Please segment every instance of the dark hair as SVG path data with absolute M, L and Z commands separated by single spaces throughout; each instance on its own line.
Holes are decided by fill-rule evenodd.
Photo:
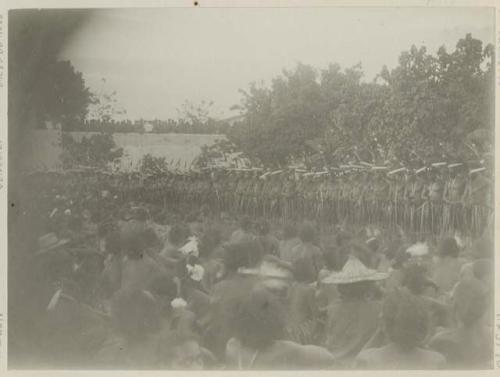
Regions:
M 216 228 L 207 229 L 201 237 L 199 247 L 199 252 L 200 256 L 208 257 L 214 250 L 218 246 L 219 246 L 222 240 L 222 234 L 220 229 Z
M 426 288 L 434 284 L 426 277 L 427 271 L 426 267 L 419 264 L 413 263 L 403 269 L 403 274 L 401 283 L 403 287 L 406 287 L 412 293 L 416 295 L 420 295 L 424 292 Z
M 261 245 L 255 241 L 248 241 L 239 243 L 226 245 L 224 249 L 224 264 L 227 272 L 235 272 L 241 267 L 254 267 L 260 263 L 264 254 Z
M 479 259 L 474 262 L 473 261 L 472 269 L 474 277 L 479 280 L 482 281 L 486 278 L 487 279 L 493 277 L 494 273 L 494 265 L 492 264 L 490 259 Z
M 375 285 L 373 281 L 362 281 L 358 282 L 343 284 L 338 284 L 337 289 L 340 295 L 344 299 L 363 299 L 371 296 L 375 289 Z
M 257 225 L 257 229 L 260 235 L 267 235 L 270 231 L 270 224 L 265 220 L 261 220 Z
M 400 241 L 396 240 L 392 240 L 388 245 L 385 251 L 385 256 L 386 254 L 387 259 L 395 261 L 396 256 L 403 245 L 402 245 Z M 403 251 L 407 250 L 406 249 L 405 247 Z
M 107 253 L 115 255 L 120 254 L 121 250 L 120 234 L 116 231 L 108 233 L 105 237 L 105 248 Z
M 138 207 L 138 208 L 133 209 L 133 218 L 139 221 L 146 221 L 149 217 L 149 212 L 147 209 L 142 207 Z
M 144 291 L 138 290 L 120 290 L 112 297 L 111 304 L 111 313 L 114 326 L 126 339 L 134 341 L 144 338 L 156 332 L 160 329 L 160 316 L 159 309 L 154 299 Z
M 112 231 L 112 229 L 111 224 L 106 222 L 107 223 L 100 223 L 97 228 L 97 233 L 99 237 L 105 237 L 108 233 Z
M 317 279 L 317 275 L 315 267 L 311 258 L 300 258 L 295 260 L 292 264 L 292 268 L 293 276 L 297 282 L 312 283 Z
M 488 298 L 485 289 L 481 283 L 472 279 L 465 280 L 458 283 L 453 292 L 454 308 L 457 318 L 467 327 L 471 326 L 481 319 L 486 311 L 488 303 Z
M 174 330 L 170 332 L 168 337 L 164 340 L 160 346 L 159 351 L 162 358 L 167 361 L 171 363 L 174 359 L 176 355 L 176 348 L 179 347 L 188 342 L 191 341 L 198 343 L 200 342 L 200 337 L 192 331 L 183 331 L 178 329 L 174 329 Z
M 121 244 L 123 250 L 130 259 L 134 260 L 138 260 L 142 258 L 145 249 L 147 245 L 144 231 L 136 230 L 131 232 L 121 239 Z
M 311 242 L 314 240 L 315 234 L 315 230 L 312 224 L 307 222 L 303 224 L 300 228 L 299 233 L 299 238 L 304 242 Z
M 483 236 L 474 242 L 473 246 L 473 256 L 479 259 L 491 259 L 493 252 L 494 248 L 493 241 L 489 238 L 485 236 Z
M 68 229 L 75 231 L 80 231 L 80 230 L 82 226 L 83 222 L 81 218 L 77 216 L 72 216 L 69 221 L 68 225 Z
M 297 236 L 297 229 L 295 225 L 296 224 L 288 223 L 286 225 L 285 223 L 283 234 L 284 239 L 289 239 L 293 238 Z
M 144 239 L 144 244 L 146 248 L 151 248 L 158 247 L 162 244 L 159 238 L 155 232 L 152 228 L 148 228 L 146 229 L 145 229 L 142 235 L 143 241 Z
M 250 230 L 251 224 L 251 222 L 250 217 L 246 216 L 243 216 L 240 221 L 239 224 L 240 228 L 246 231 Z
M 66 250 L 62 249 L 52 250 L 46 253 L 39 256 L 36 267 L 41 279 L 48 279 L 55 281 L 71 277 L 72 273 L 72 267 L 74 259 Z
M 203 204 L 200 209 L 200 214 L 203 215 L 208 216 L 211 212 L 210 206 L 206 204 Z
M 255 287 L 248 295 L 243 295 L 235 311 L 232 316 L 232 329 L 235 335 L 241 342 L 245 346 L 258 349 L 262 349 L 269 345 L 274 341 L 281 338 L 284 332 L 284 309 L 280 304 L 278 298 L 266 289 L 262 287 Z
M 384 301 L 382 312 L 382 317 L 386 334 L 390 340 L 405 350 L 410 350 L 420 345 L 426 337 L 429 329 L 429 314 L 426 306 L 419 297 L 414 295 L 405 289 L 397 289 L 389 294 Z
M 341 269 L 342 267 L 339 258 L 338 248 L 334 246 L 327 246 L 323 247 L 323 257 L 325 264 L 325 265 L 329 270 L 333 270 L 337 271 Z
M 163 210 L 158 209 L 153 213 L 152 218 L 157 224 L 165 225 L 167 221 L 167 213 Z
M 367 247 L 371 252 L 376 252 L 378 249 L 379 251 L 380 245 L 381 243 L 379 239 L 375 238 L 366 243 Z
M 99 223 L 101 220 L 103 216 L 101 212 L 99 210 L 95 209 L 96 210 L 90 211 L 91 216 L 90 217 L 90 221 L 94 223 Z
M 407 245 L 402 245 L 396 252 L 394 258 L 392 267 L 395 269 L 402 269 L 407 261 L 411 258 L 411 256 L 407 251 L 406 253 L 407 247 Z
M 185 218 L 186 221 L 190 223 L 191 222 L 195 222 L 197 220 L 200 213 L 200 211 L 193 210 L 195 211 L 191 211 Z
M 165 297 L 171 301 L 177 296 L 177 286 L 172 277 L 166 274 L 161 274 L 153 279 L 149 284 L 148 287 L 149 290 L 152 294 Z
M 438 253 L 439 251 L 439 256 L 444 257 L 452 257 L 454 258 L 458 257 L 459 253 L 459 248 L 457 243 L 455 239 L 450 237 L 443 239 L 440 243 Z
M 189 228 L 185 223 L 178 223 L 174 225 L 173 225 L 168 234 L 168 238 L 169 242 L 173 244 L 173 245 L 180 246 L 188 237 L 190 233 Z

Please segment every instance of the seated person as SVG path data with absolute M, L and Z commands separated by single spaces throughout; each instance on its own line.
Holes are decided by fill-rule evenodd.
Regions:
M 453 292 L 453 307 L 455 316 L 459 327 L 446 330 L 436 334 L 429 344 L 429 348 L 440 352 L 446 357 L 449 367 L 460 369 L 485 369 L 492 368 L 493 342 L 493 329 L 485 325 L 485 316 L 487 315 L 488 301 L 487 292 L 478 280 L 463 280 L 455 288 Z
M 111 319 L 113 330 L 109 335 L 107 340 L 97 354 L 95 362 L 101 367 L 106 368 L 133 369 L 153 369 L 160 366 L 161 358 L 158 352 L 160 346 L 161 314 L 155 298 L 148 291 L 140 290 L 120 290 L 113 296 L 111 306 Z
M 425 306 L 419 298 L 403 288 L 392 292 L 387 296 L 383 304 L 382 315 L 384 330 L 389 341 L 388 345 L 378 348 L 371 348 L 363 350 L 357 357 L 355 363 L 357 367 L 369 369 L 441 369 L 445 363 L 445 359 L 441 354 L 421 348 L 421 344 L 427 336 L 429 315 Z
M 229 369 L 278 369 L 283 370 L 312 369 L 326 369 L 333 366 L 334 360 L 331 354 L 324 348 L 312 345 L 301 345 L 295 342 L 282 340 L 284 336 L 284 314 L 278 298 L 262 286 L 256 286 L 248 294 L 241 297 L 238 308 L 233 314 L 230 325 L 234 335 L 226 344 L 226 364 Z

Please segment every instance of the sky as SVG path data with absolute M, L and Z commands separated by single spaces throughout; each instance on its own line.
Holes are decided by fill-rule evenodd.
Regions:
M 323 69 L 331 63 L 339 63 L 344 69 L 361 62 L 366 80 L 372 80 L 384 65 L 392 68 L 396 66 L 401 52 L 409 49 L 412 45 L 425 46 L 430 53 L 435 53 L 442 44 L 449 50 L 453 50 L 458 40 L 468 33 L 486 43 L 494 43 L 494 11 L 490 8 L 333 8 L 191 8 L 109 9 L 95 11 L 90 19 L 69 41 L 61 53 L 60 58 L 70 60 L 77 70 L 82 72 L 87 85 L 96 93 L 116 91 L 116 98 L 120 106 L 126 110 L 128 119 L 176 119 L 185 100 L 195 104 L 204 101 L 214 101 L 212 115 L 221 118 L 238 114 L 229 107 L 239 103 L 241 96 L 238 89 L 247 89 L 252 81 L 268 83 L 285 69 L 291 69 L 299 62 Z

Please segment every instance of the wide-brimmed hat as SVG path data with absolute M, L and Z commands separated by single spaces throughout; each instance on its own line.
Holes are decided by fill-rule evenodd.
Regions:
M 265 258 L 262 262 L 258 267 L 254 268 L 242 268 L 238 269 L 238 273 L 246 275 L 260 276 L 265 278 L 284 279 L 290 279 L 293 273 L 284 264 L 279 262 L 274 258 Z
M 36 255 L 42 254 L 59 247 L 69 242 L 69 239 L 59 239 L 55 233 L 48 233 L 38 238 L 38 250 L 36 253 Z
M 357 258 L 351 255 L 340 272 L 333 272 L 321 281 L 324 283 L 331 284 L 346 284 L 359 282 L 364 281 L 373 281 L 382 280 L 388 278 L 388 273 L 382 272 L 368 268 Z

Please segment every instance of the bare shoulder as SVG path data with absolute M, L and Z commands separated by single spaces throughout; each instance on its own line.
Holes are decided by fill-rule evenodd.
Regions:
M 452 330 L 446 330 L 439 332 L 431 338 L 427 346 L 431 349 L 439 350 L 442 346 L 449 347 L 450 342 L 451 343 L 456 343 L 457 339 L 456 332 Z
M 368 348 L 363 350 L 358 354 L 356 358 L 355 363 L 357 367 L 361 367 L 371 365 L 380 357 L 381 352 L 379 348 Z
M 225 351 L 226 356 L 226 360 L 228 361 L 236 359 L 241 347 L 241 343 L 237 339 L 233 337 L 233 338 L 229 339 L 226 344 L 226 353 Z
M 419 350 L 421 357 L 421 359 L 426 361 L 428 365 L 431 365 L 436 367 L 437 368 L 442 367 L 446 363 L 446 359 L 441 353 L 434 351 L 426 349 L 421 349 Z
M 277 342 L 278 347 L 281 351 L 288 354 L 288 356 L 292 356 L 297 363 L 306 365 L 317 366 L 326 366 L 331 365 L 335 362 L 332 354 L 325 348 L 319 346 L 313 345 L 303 345 L 289 341 L 284 340 Z

